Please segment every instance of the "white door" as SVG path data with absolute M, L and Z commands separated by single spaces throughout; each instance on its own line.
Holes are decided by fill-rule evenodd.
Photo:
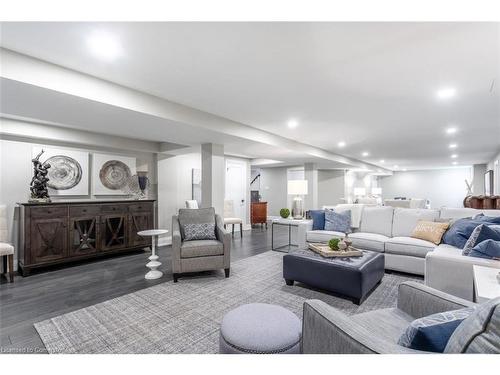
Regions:
M 226 160 L 226 176 L 225 195 L 225 199 L 233 201 L 234 212 L 234 216 L 242 219 L 244 224 L 246 221 L 246 193 L 247 189 L 246 172 L 246 166 L 244 162 L 233 160 Z M 239 230 L 239 225 L 235 226 L 235 230 Z

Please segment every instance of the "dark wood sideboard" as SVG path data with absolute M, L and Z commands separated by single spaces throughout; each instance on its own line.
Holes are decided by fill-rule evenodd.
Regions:
M 136 234 L 140 231 L 154 228 L 154 200 L 121 200 L 119 201 L 74 201 L 56 202 L 44 204 L 32 203 L 18 203 L 20 207 L 19 252 L 19 270 L 23 276 L 27 276 L 33 269 L 111 254 L 140 249 L 151 245 L 151 238 L 144 238 Z

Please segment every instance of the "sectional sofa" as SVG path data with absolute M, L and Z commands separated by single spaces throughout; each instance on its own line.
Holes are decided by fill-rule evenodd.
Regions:
M 462 250 L 445 244 L 436 245 L 431 242 L 410 237 L 418 221 L 423 220 L 435 221 L 441 219 L 455 219 L 473 216 L 480 213 L 491 216 L 500 216 L 500 210 L 483 210 L 452 208 L 443 208 L 438 210 L 428 209 L 417 209 L 395 208 L 388 206 L 376 206 L 350 205 L 344 204 L 335 206 L 337 210 L 351 210 L 353 232 L 348 235 L 354 246 L 362 249 L 385 253 L 385 269 L 421 275 L 425 275 L 425 281 L 427 285 L 437 289 L 469 300 L 473 300 L 473 265 L 477 264 L 492 267 L 500 268 L 500 261 L 462 256 Z M 313 230 L 311 221 L 304 230 L 299 231 L 299 243 L 305 245 L 309 242 L 325 242 L 334 237 L 344 237 L 345 233 L 322 230 Z

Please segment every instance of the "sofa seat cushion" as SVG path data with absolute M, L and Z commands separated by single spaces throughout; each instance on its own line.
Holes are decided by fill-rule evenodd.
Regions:
M 354 315 L 350 318 L 356 323 L 362 326 L 376 337 L 386 340 L 395 344 L 397 343 L 400 337 L 406 330 L 408 326 L 414 319 L 409 315 L 395 308 L 384 309 L 376 310 Z
M 373 233 L 357 232 L 349 234 L 349 239 L 351 239 L 354 247 L 362 249 L 380 252 L 385 252 L 385 242 L 390 238 L 380 234 Z
M 216 240 L 194 240 L 183 242 L 181 246 L 181 258 L 189 258 L 211 256 L 223 255 L 223 243 Z
M 307 242 L 318 242 L 327 243 L 330 239 L 335 238 L 343 238 L 345 237 L 345 233 L 333 231 L 321 230 L 318 230 L 314 231 L 307 231 L 306 234 L 306 238 Z
M 431 242 L 423 240 L 410 237 L 394 237 L 387 240 L 385 244 L 385 252 L 387 253 L 403 255 L 425 258 L 426 254 L 431 251 L 437 246 Z

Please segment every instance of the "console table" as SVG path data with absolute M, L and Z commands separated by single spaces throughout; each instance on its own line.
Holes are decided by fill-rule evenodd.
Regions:
M 37 203 L 17 203 L 20 207 L 19 252 L 19 270 L 23 276 L 27 276 L 34 269 L 59 264 L 66 263 L 144 248 L 150 246 L 151 238 L 140 237 L 137 232 L 154 228 L 154 200 L 118 200 L 102 201 L 91 200 L 87 201 L 61 201 L 41 204 Z

